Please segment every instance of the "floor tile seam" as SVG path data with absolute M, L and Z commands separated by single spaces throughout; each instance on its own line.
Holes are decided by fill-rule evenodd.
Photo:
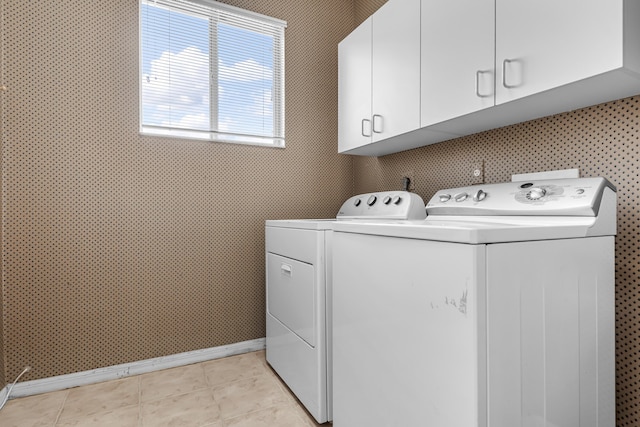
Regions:
M 207 391 L 212 401 L 215 405 L 217 409 L 217 419 L 214 421 L 203 425 L 200 427 L 204 427 L 214 425 L 217 423 L 222 423 L 222 411 L 219 402 L 215 398 L 213 394 L 213 390 L 207 387 L 208 388 L 203 388 L 198 390 L 169 397 L 177 397 L 182 396 L 196 392 Z M 139 407 L 139 426 L 142 427 L 144 418 L 143 411 L 143 403 L 141 403 Z
M 137 423 L 138 427 L 142 427 L 142 375 L 137 375 L 138 381 L 138 418 Z
M 203 387 L 209 387 L 204 377 L 199 378 L 191 377 L 187 377 L 185 378 L 175 378 L 168 381 L 160 381 L 156 383 L 149 384 L 145 382 L 144 385 L 142 378 L 140 384 L 140 390 L 141 394 L 140 396 L 141 400 L 144 393 L 144 390 L 155 390 L 159 388 L 167 388 L 170 386 L 178 386 L 186 384 L 190 385 L 194 384 L 203 383 Z
M 212 361 L 206 361 L 204 362 L 200 362 L 194 363 L 187 365 L 183 365 L 167 368 L 156 370 L 149 372 L 144 373 L 137 375 L 143 379 L 151 377 L 161 376 L 169 372 L 186 371 L 191 369 L 195 367 L 199 368 L 203 375 L 205 374 L 204 368 L 204 364 Z
M 284 393 L 291 397 L 294 401 L 295 402 L 299 402 L 296 395 L 295 394 L 284 382 L 279 376 L 276 377 L 278 378 L 273 378 L 273 380 Z M 275 372 L 274 371 L 274 375 L 278 375 Z
M 292 403 L 297 405 L 303 407 L 303 405 L 296 395 L 277 374 L 274 370 L 272 375 L 276 377 L 271 379 L 276 383 L 281 390 Z
M 88 413 L 77 416 L 72 417 L 61 420 L 57 418 L 54 426 L 58 426 L 62 422 L 66 423 L 74 421 L 78 421 L 87 418 L 100 416 L 117 411 L 125 410 L 134 407 L 138 407 L 138 424 L 142 423 L 141 422 L 141 409 L 139 404 L 133 404 L 115 408 L 102 411 Z
M 209 392 L 209 394 L 214 401 L 219 407 L 219 404 L 215 397 L 213 393 L 213 388 L 206 386 L 201 388 L 181 393 L 165 396 L 160 398 L 147 401 L 142 401 L 138 404 L 142 407 L 144 405 L 157 402 L 163 400 L 179 397 L 198 392 L 207 391 Z
M 309 413 L 303 404 L 297 400 L 296 400 L 291 404 L 294 406 L 298 409 L 297 413 L 300 418 L 302 418 L 306 425 L 311 426 L 317 426 L 318 424 L 315 419 L 311 413 Z
M 275 403 L 275 404 L 246 412 L 230 417 L 225 418 L 221 416 L 221 420 L 225 426 L 229 421 L 232 421 L 237 418 L 242 417 L 260 412 L 266 411 L 278 407 L 286 407 L 293 406 L 289 403 Z M 301 418 L 299 414 L 295 410 L 297 418 Z M 291 408 L 294 409 L 296 408 Z M 301 420 L 304 421 L 306 420 Z
M 274 402 L 270 405 L 261 407 L 256 409 L 245 412 L 241 414 L 235 415 L 231 417 L 224 417 L 222 410 L 218 401 L 214 395 L 214 399 L 219 406 L 221 410 L 220 417 L 223 422 L 230 420 L 237 417 L 246 415 L 280 406 L 291 406 L 297 403 L 290 401 L 292 400 L 281 391 L 284 401 L 278 402 Z
M 254 375 L 249 377 L 228 381 L 214 385 L 209 385 L 210 388 L 214 390 L 220 388 L 228 386 L 230 384 L 236 383 L 238 382 L 247 381 L 252 379 L 261 377 L 265 377 L 269 378 L 269 373 L 265 371 L 257 375 Z
M 292 402 L 288 405 L 291 406 L 294 411 L 296 416 L 302 421 L 305 426 L 309 426 L 313 425 L 306 414 L 305 411 L 304 407 L 302 407 L 300 403 L 294 402 Z
M 162 396 L 155 398 L 147 400 L 140 398 L 139 404 L 141 405 L 149 403 L 152 403 L 157 401 L 174 397 L 178 397 L 187 394 L 204 390 L 211 389 L 208 385 L 204 385 L 204 386 L 191 390 Z
M 95 384 L 103 384 L 119 382 L 125 380 L 130 382 L 135 379 L 137 389 L 135 394 L 132 393 L 132 396 L 135 395 L 135 402 L 122 405 L 123 402 L 120 402 L 120 405 L 108 409 L 82 413 L 81 417 L 93 416 L 97 414 L 109 412 L 135 406 L 140 406 L 140 376 L 134 376 L 130 377 L 100 382 Z M 80 417 L 76 415 L 62 417 L 64 409 L 71 394 L 71 390 L 85 387 L 84 385 L 67 390 L 67 395 L 65 398 L 65 402 L 61 411 L 57 418 L 56 422 L 78 419 Z M 94 392 L 87 394 L 90 396 L 100 395 L 94 391 Z M 86 391 L 83 397 L 87 395 Z M 92 384 L 88 386 L 95 385 Z
M 69 395 L 69 391 L 68 389 L 63 391 L 64 395 L 64 397 L 55 417 L 53 425 L 54 426 L 58 425 L 63 410 L 66 404 Z
M 266 368 L 265 363 L 263 363 L 261 359 L 257 356 L 247 356 L 243 359 L 250 361 L 249 367 L 255 366 L 259 367 L 264 370 Z M 229 359 L 218 359 L 214 360 L 210 360 L 202 363 L 202 368 L 204 371 L 206 377 L 207 375 L 207 371 L 209 366 L 222 365 L 222 361 L 225 360 L 227 363 Z

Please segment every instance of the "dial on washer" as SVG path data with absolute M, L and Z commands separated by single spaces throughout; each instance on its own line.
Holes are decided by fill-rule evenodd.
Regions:
M 532 200 L 538 200 L 545 196 L 546 194 L 546 190 L 542 188 L 537 187 L 535 188 L 531 188 L 527 194 L 526 195 L 527 199 Z

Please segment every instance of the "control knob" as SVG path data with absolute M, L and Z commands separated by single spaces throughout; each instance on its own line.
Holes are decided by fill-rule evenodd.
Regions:
M 481 189 L 480 189 L 474 194 L 473 199 L 474 201 L 479 202 L 485 199 L 487 195 L 488 194 Z
M 399 205 L 402 200 L 402 197 L 400 196 L 394 196 L 392 200 L 392 203 L 395 205 Z
M 464 193 L 459 193 L 454 196 L 454 200 L 457 202 L 461 202 L 465 201 L 468 197 L 468 194 L 463 192 Z
M 546 194 L 546 190 L 542 188 L 537 187 L 535 188 L 531 188 L 527 194 L 526 197 L 530 200 L 538 200 L 545 196 Z
M 354 200 L 354 206 L 358 207 L 359 205 L 360 207 L 361 201 L 361 200 L 362 199 L 358 198 Z
M 390 196 L 385 196 L 383 200 L 383 203 L 386 205 L 388 205 L 391 201 L 392 200 Z
M 451 199 L 451 195 L 449 194 L 441 194 L 439 197 L 440 202 L 443 203 L 447 202 Z
M 374 195 L 372 195 L 368 198 L 367 203 L 369 206 L 373 206 L 376 202 L 377 201 L 377 197 Z

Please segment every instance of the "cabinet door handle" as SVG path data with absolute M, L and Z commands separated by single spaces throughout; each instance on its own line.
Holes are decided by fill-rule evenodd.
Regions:
M 374 133 L 378 133 L 379 134 L 383 132 L 382 123 L 383 125 L 383 117 L 380 115 L 377 114 L 373 115 L 373 124 L 372 129 Z M 380 130 L 377 130 L 376 123 L 376 118 L 377 118 L 381 119 L 379 120 L 381 125 L 379 129 Z
M 520 85 L 511 85 L 507 83 L 507 65 L 508 65 L 517 61 L 518 60 L 510 59 L 504 59 L 502 65 L 502 83 L 505 88 L 509 89 L 518 87 Z
M 476 73 L 476 93 L 477 97 L 484 98 L 490 97 L 494 94 L 493 93 L 483 94 L 481 93 L 480 88 L 480 78 L 483 74 L 487 73 L 491 73 L 491 71 L 487 71 L 479 70 Z
M 365 123 L 369 123 L 369 124 L 372 122 L 368 119 L 362 119 L 361 124 L 361 135 L 364 137 L 371 137 L 371 125 L 370 125 L 369 126 L 370 131 L 368 135 L 366 134 L 365 133 Z
M 290 275 L 292 274 L 292 266 L 288 264 L 282 263 L 281 264 L 281 270 L 283 274 Z

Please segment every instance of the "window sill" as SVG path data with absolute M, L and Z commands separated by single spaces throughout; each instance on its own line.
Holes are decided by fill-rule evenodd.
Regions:
M 142 127 L 138 133 L 142 136 L 150 136 L 179 139 L 183 139 L 224 143 L 276 148 L 285 148 L 285 139 L 240 135 L 226 134 L 214 132 L 198 131 L 179 129 L 157 128 Z

